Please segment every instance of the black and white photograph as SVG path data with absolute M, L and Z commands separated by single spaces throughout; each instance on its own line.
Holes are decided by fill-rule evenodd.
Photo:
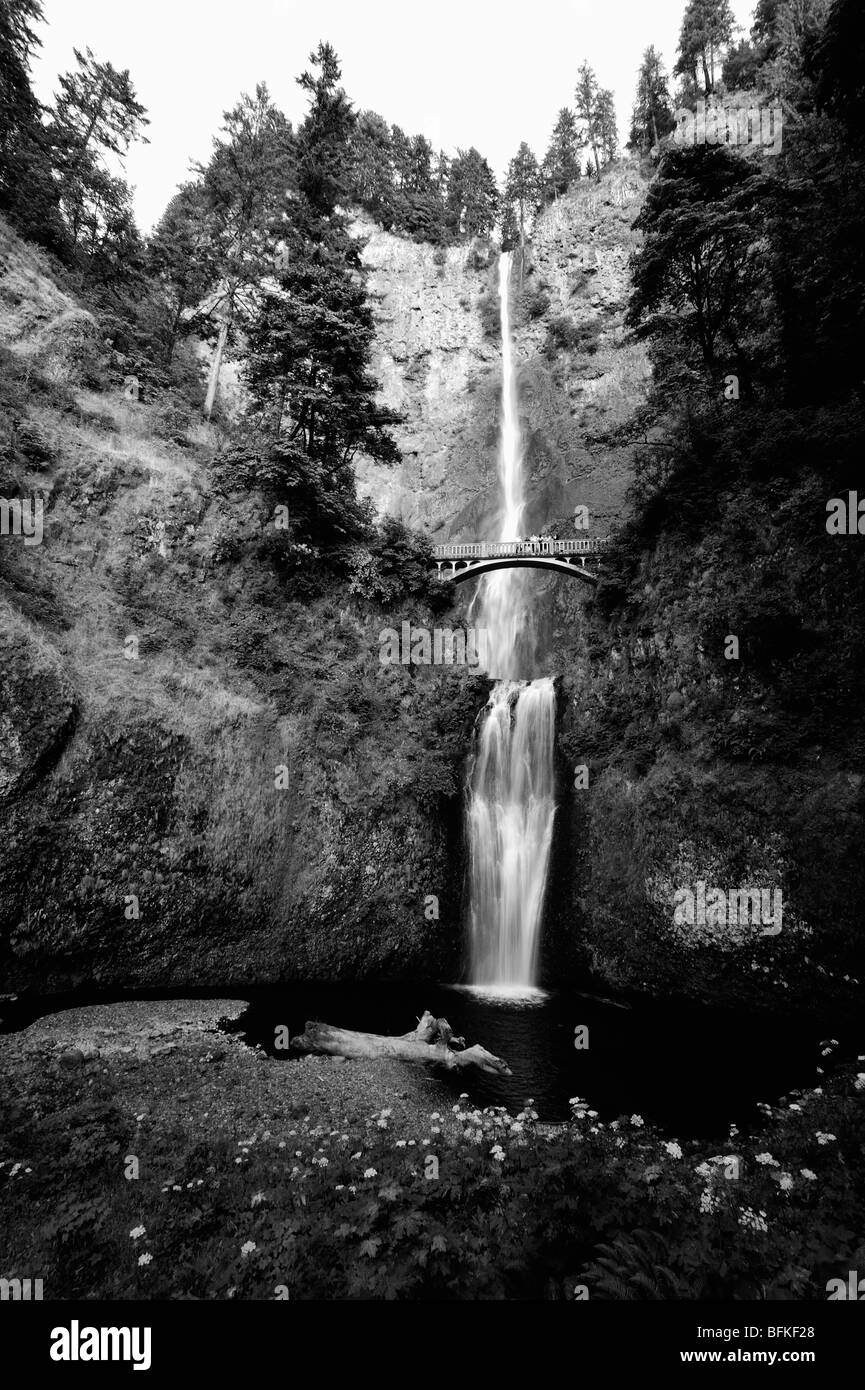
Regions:
M 284 1353 L 287 1338 L 341 1339 L 298 1303 L 547 1303 L 581 1369 L 656 1371 L 699 1362 L 829 1365 L 855 1324 L 828 1304 L 865 1300 L 865 13 L 862 0 L 542 0 L 530 5 L 273 0 L 0 0 L 0 1334 L 29 1374 L 89 1376 L 88 1363 L 191 1379 Z M 408 1313 L 346 1345 L 414 1377 L 399 1348 Z M 492 1339 L 540 1342 L 530 1321 Z M 454 1327 L 451 1351 L 482 1334 Z

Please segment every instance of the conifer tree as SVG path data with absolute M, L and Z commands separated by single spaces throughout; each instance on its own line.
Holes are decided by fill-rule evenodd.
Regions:
M 543 185 L 548 196 L 556 197 L 567 191 L 569 184 L 581 177 L 579 136 L 575 115 L 568 107 L 560 109 L 552 134 L 549 146 L 542 165 Z
M 675 123 L 671 107 L 669 88 L 661 55 L 653 45 L 645 50 L 639 72 L 630 133 L 630 145 L 644 154 L 653 146 L 658 146 L 660 142 L 673 128 Z
M 504 195 L 504 203 L 513 209 L 520 246 L 524 248 L 526 220 L 536 209 L 541 197 L 541 177 L 537 159 L 526 142 L 522 142 L 515 157 L 510 161 Z
M 122 164 L 131 144 L 138 139 L 146 143 L 143 131 L 149 122 L 145 109 L 138 100 L 128 70 L 119 71 L 109 62 L 100 62 L 88 47 L 85 52 L 73 49 L 78 68 L 60 77 L 50 132 L 61 203 L 73 244 L 93 253 L 100 237 L 112 221 L 117 222 L 128 208 L 129 195 L 124 181 L 110 172 L 108 157 L 112 156 Z
M 679 56 L 673 72 L 686 79 L 698 82 L 702 76 L 703 92 L 706 96 L 714 94 L 717 66 L 732 37 L 735 21 L 729 0 L 688 0 L 681 28 L 678 51 Z
M 350 236 L 340 205 L 341 183 L 336 171 L 345 166 L 356 118 L 341 87 L 339 65 L 331 45 L 321 44 L 310 60 L 315 70 L 298 79 L 310 95 L 310 109 L 298 133 L 297 183 L 287 204 L 271 226 L 271 245 L 278 260 L 249 329 L 245 376 L 257 416 L 269 442 L 270 465 L 298 523 L 316 540 L 345 538 L 360 521 L 351 463 L 357 450 L 386 463 L 399 457 L 387 427 L 395 417 L 376 403 L 377 384 L 368 367 L 375 332 L 358 242 Z
M 575 96 L 575 106 L 577 118 L 582 123 L 582 142 L 591 148 L 595 166 L 594 171 L 596 178 L 600 177 L 598 114 L 597 106 L 598 96 L 598 83 L 595 73 L 588 63 L 584 61 L 578 72 L 578 80 Z
M 293 154 L 291 127 L 273 104 L 266 86 L 259 84 L 253 97 L 245 93 L 232 111 L 225 113 L 222 135 L 215 139 L 213 156 L 201 173 L 212 235 L 210 253 L 217 268 L 215 288 L 203 312 L 217 338 L 204 406 L 204 416 L 209 419 L 214 406 L 223 359 L 238 330 L 246 325 L 254 312 L 258 288 L 268 265 L 268 232 L 276 209 L 283 205 L 292 170 Z M 306 151 L 308 184 L 318 189 L 317 196 L 330 198 L 342 188 L 342 170 L 334 166 L 315 162 Z
M 488 234 L 495 224 L 499 208 L 499 194 L 494 176 L 486 159 L 472 146 L 468 151 L 460 150 L 450 169 L 448 191 L 448 206 L 456 229 L 469 237 Z
M 41 0 L 0 0 L 0 209 L 24 235 L 64 257 L 68 250 L 66 233 L 60 216 L 57 189 L 52 174 L 49 146 L 41 119 L 42 109 L 31 88 L 29 70 L 31 55 L 40 43 L 33 26 L 43 20 Z

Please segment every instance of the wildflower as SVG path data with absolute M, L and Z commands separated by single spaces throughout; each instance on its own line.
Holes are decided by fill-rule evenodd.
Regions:
M 251 1206 L 256 1206 L 260 1204 L 264 1201 L 264 1191 L 258 1191 L 251 1196 Z
M 497 1162 L 504 1162 L 506 1154 L 500 1145 L 495 1144 L 490 1151 L 491 1157 Z
M 313 1157 L 312 1162 L 313 1164 L 322 1168 L 328 1166 L 329 1160 L 325 1156 L 321 1155 Z
M 865 1073 L 859 1072 L 854 1079 L 854 1085 L 856 1090 L 861 1090 L 865 1089 Z
M 787 1172 L 782 1172 L 779 1177 L 779 1185 L 782 1191 L 790 1191 L 793 1187 L 793 1179 L 791 1174 Z
M 830 1133 L 817 1132 L 815 1136 L 820 1145 L 826 1145 L 832 1142 L 836 1142 L 837 1138 L 834 1134 Z
M 755 1232 L 767 1232 L 768 1228 L 766 1220 L 766 1213 L 763 1209 L 756 1213 L 751 1207 L 746 1207 L 740 1212 L 739 1219 L 739 1224 L 746 1229 L 749 1229 Z
M 241 1255 L 245 1257 L 252 1253 L 257 1248 L 256 1243 L 250 1240 L 250 1241 L 245 1242 L 241 1249 Z
M 700 1199 L 700 1211 L 706 1214 L 710 1214 L 714 1212 L 720 1204 L 720 1199 L 712 1192 L 711 1188 L 706 1188 L 702 1193 Z
M 345 1185 L 343 1184 L 339 1184 L 335 1185 L 335 1191 L 340 1191 L 344 1190 Z
M 439 1112 L 432 1112 L 430 1116 L 431 1121 L 437 1121 L 441 1120 L 442 1116 Z
M 761 1165 L 768 1166 L 779 1167 L 778 1162 L 774 1159 L 772 1155 L 767 1152 L 765 1153 L 755 1155 L 755 1161 Z
M 400 1148 L 405 1148 L 407 1141 L 403 1139 L 404 1140 L 399 1140 L 395 1142 L 395 1147 Z
M 674 1141 L 665 1141 L 664 1146 L 667 1153 L 672 1157 L 676 1159 L 682 1158 L 683 1152 L 679 1144 Z
M 360 1159 L 362 1155 L 362 1151 L 359 1151 L 351 1155 L 351 1160 L 356 1160 Z
M 630 1121 L 633 1126 L 638 1127 L 642 1127 L 644 1124 L 644 1120 L 639 1114 L 635 1114 L 630 1117 Z
M 377 1169 L 370 1167 L 365 1170 L 363 1174 L 364 1178 L 373 1178 L 377 1176 Z
M 145 1252 L 138 1256 L 138 1266 L 147 1266 L 152 1260 L 152 1254 L 148 1252 Z
M 790 1111 L 801 1112 L 801 1105 L 795 1103 L 791 1103 L 788 1107 Z
M 348 1188 L 349 1192 L 356 1195 L 357 1189 L 356 1185 L 351 1184 Z
M 807 1180 L 812 1181 L 817 1181 L 817 1174 L 808 1168 L 801 1168 L 800 1171 L 801 1176 Z
M 146 1231 L 144 1225 L 138 1225 L 129 1232 L 130 1237 L 134 1240 L 136 1240 L 146 1235 Z

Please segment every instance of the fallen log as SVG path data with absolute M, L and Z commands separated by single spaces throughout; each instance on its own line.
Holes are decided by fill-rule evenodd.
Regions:
M 402 1035 L 382 1035 L 342 1029 L 318 1021 L 306 1021 L 304 1034 L 291 1039 L 291 1047 L 299 1050 L 354 1059 L 373 1059 L 382 1058 L 442 1066 L 450 1070 L 475 1066 L 486 1072 L 507 1075 L 512 1074 L 506 1063 L 478 1044 L 465 1048 L 464 1039 L 454 1037 L 447 1020 L 435 1018 L 429 1011 L 425 1011 L 414 1030 Z

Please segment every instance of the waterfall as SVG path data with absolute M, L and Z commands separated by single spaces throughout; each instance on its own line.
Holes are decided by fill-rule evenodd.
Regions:
M 503 569 L 482 577 L 471 609 L 478 610 L 479 625 L 487 630 L 487 660 L 490 674 L 497 678 L 480 725 L 469 784 L 467 819 L 470 865 L 470 984 L 498 991 L 524 991 L 534 986 L 537 966 L 538 942 L 555 812 L 554 775 L 555 694 L 552 678 L 530 681 L 518 679 L 534 649 L 531 590 L 521 569 Z M 503 507 L 500 540 L 520 539 L 524 507 L 523 460 L 510 315 L 511 253 L 502 253 L 499 264 L 499 290 L 502 348 L 502 381 L 499 468 Z

